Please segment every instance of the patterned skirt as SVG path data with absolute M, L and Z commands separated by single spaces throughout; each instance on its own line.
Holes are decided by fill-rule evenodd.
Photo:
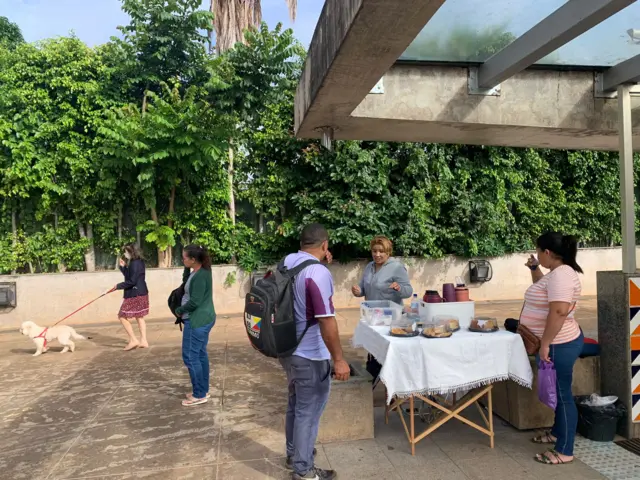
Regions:
M 118 314 L 118 318 L 143 318 L 149 314 L 149 299 L 148 295 L 147 295 L 124 299 Z

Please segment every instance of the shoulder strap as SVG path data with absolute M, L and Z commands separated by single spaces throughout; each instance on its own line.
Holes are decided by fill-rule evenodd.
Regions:
M 317 264 L 322 264 L 317 260 L 310 259 L 301 263 L 293 268 L 289 269 L 284 266 L 284 259 L 278 266 L 278 270 L 282 273 L 287 275 L 291 277 L 295 277 L 302 271 L 308 267 Z

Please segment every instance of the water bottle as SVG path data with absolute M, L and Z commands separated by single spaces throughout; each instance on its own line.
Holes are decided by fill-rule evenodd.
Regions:
M 415 315 L 419 315 L 419 305 L 420 305 L 417 294 L 413 294 L 413 297 L 410 306 L 410 312 Z

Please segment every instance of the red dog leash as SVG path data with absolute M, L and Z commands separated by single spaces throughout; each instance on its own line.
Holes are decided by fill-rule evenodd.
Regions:
M 98 297 L 84 305 L 76 310 L 55 323 L 50 327 L 46 327 L 39 335 L 33 338 L 44 338 L 44 349 L 47 346 L 46 333 L 48 329 L 57 325 L 80 311 L 101 298 L 115 291 L 116 289 L 115 287 L 102 294 Z

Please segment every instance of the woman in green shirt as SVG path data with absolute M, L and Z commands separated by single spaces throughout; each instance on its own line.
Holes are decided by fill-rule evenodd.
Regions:
M 209 381 L 210 369 L 207 348 L 210 332 L 215 323 L 216 315 L 213 303 L 212 284 L 211 259 L 206 249 L 200 246 L 190 245 L 184 248 L 182 256 L 185 268 L 183 278 L 185 285 L 185 292 L 180 307 L 176 308 L 176 313 L 180 315 L 184 323 L 182 347 L 183 360 L 189 372 L 193 390 L 182 403 L 183 406 L 193 406 L 206 403 L 210 397 L 209 392 Z

